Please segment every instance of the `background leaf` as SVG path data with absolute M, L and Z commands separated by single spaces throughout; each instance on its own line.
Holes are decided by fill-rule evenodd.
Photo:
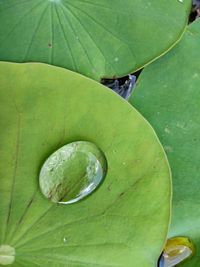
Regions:
M 199 170 L 200 146 L 200 138 L 199 140 L 200 126 L 200 62 L 199 46 L 200 40 L 200 19 L 189 26 L 181 42 L 172 50 L 162 58 L 149 66 L 142 72 L 136 89 L 133 93 L 130 101 L 150 122 L 156 130 L 168 156 L 172 172 L 174 189 L 173 204 L 172 223 L 169 236 L 187 236 L 193 241 L 196 248 L 196 256 L 190 261 L 186 262 L 184 266 L 192 266 L 197 267 L 199 264 L 200 250 L 200 233 L 199 229 L 200 219 L 200 205 L 199 194 L 200 174 Z
M 183 2 L 176 0 L 149 0 L 148 2 L 135 0 L 127 0 L 123 1 L 115 0 L 45 0 L 0 0 L 0 60 L 19 62 L 43 62 L 66 68 L 83 74 L 97 80 L 103 78 L 112 78 L 116 76 L 123 76 L 140 68 L 165 52 L 181 37 L 187 22 L 191 6 L 191 0 L 184 0 Z
M 16 248 L 16 260 L 13 266 L 70 267 L 90 266 L 95 267 L 116 266 L 126 267 L 139 266 L 150 267 L 155 266 L 167 234 L 170 211 L 170 176 L 168 164 L 162 148 L 154 132 L 150 126 L 136 110 L 124 100 L 98 83 L 66 70 L 42 64 L 22 64 L 0 63 L 0 101 L 0 152 L 0 245 L 5 244 Z M 101 186 L 90 197 L 71 205 L 58 205 L 45 199 L 38 189 L 38 177 L 41 165 L 48 156 L 54 151 L 67 143 L 79 140 L 85 140 L 95 143 L 105 154 L 108 165 L 107 175 Z

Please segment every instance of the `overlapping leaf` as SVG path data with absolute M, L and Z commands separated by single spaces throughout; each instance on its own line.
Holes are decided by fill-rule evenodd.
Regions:
M 172 170 L 174 189 L 173 205 L 172 224 L 169 236 L 187 236 L 193 241 L 196 248 L 195 255 L 190 261 L 186 262 L 184 266 L 198 267 L 200 260 L 200 233 L 199 229 L 200 219 L 200 205 L 199 194 L 200 174 L 199 169 L 200 147 L 200 55 L 199 51 L 200 37 L 200 19 L 188 27 L 183 39 L 175 48 L 162 58 L 145 69 L 138 82 L 138 85 L 130 101 L 150 122 L 156 130 L 168 156 Z
M 186 25 L 191 4 L 191 0 L 177 1 L 179 0 L 149 0 L 148 2 L 135 0 L 127 0 L 123 1 L 115 0 L 33 0 L 0 0 L 0 60 L 19 62 L 43 62 L 66 68 L 83 74 L 97 80 L 104 77 L 122 76 L 132 72 L 140 68 L 165 52 L 179 39 L 183 32 Z

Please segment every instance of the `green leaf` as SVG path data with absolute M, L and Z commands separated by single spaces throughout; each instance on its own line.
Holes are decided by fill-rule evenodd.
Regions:
M 140 76 L 137 87 L 130 100 L 130 101 L 149 121 L 155 129 L 167 153 L 172 171 L 174 190 L 173 204 L 172 223 L 169 235 L 170 237 L 177 236 L 186 236 L 190 238 L 196 247 L 196 256 L 183 266 L 192 266 L 197 267 L 199 264 L 200 250 L 200 233 L 199 229 L 200 221 L 200 205 L 199 194 L 200 174 L 199 169 L 200 147 L 200 141 L 199 137 L 200 129 L 200 65 L 200 55 L 199 51 L 200 35 L 200 19 L 189 26 L 182 40 L 176 47 L 163 57 L 145 69 Z
M 6 255 L 10 262 L 15 248 L 15 263 L 11 266 L 72 267 L 105 267 L 109 266 L 134 267 L 149 267 L 156 266 L 157 259 L 162 249 L 167 233 L 170 209 L 170 191 L 171 186 L 169 169 L 165 154 L 152 128 L 135 109 L 120 97 L 100 84 L 69 71 L 51 66 L 36 63 L 31 64 L 0 63 L 0 151 L 0 262 L 6 259 L 1 254 Z M 105 155 L 108 166 L 107 174 L 103 182 L 95 192 L 81 201 L 70 205 L 56 204 L 46 199 L 39 190 L 39 175 L 40 169 L 45 160 L 56 150 L 66 144 L 79 140 L 92 142 L 98 146 Z
M 191 6 L 191 0 L 184 0 L 183 2 L 176 0 L 150 0 L 147 2 L 135 0 L 127 0 L 123 1 L 115 0 L 37 0 L 0 0 L 0 60 L 16 62 L 42 62 L 66 68 L 78 72 L 94 79 L 99 80 L 104 77 L 111 78 L 117 76 L 123 76 L 136 70 L 142 67 L 162 54 L 172 47 L 180 38 L 186 26 Z

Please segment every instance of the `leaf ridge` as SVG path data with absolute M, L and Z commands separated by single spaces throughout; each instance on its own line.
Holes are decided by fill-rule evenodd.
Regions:
M 25 13 L 24 16 L 21 17 L 18 21 L 11 29 L 9 32 L 1 42 L 1 46 L 13 32 L 22 21 L 26 16 L 27 16 L 42 3 L 43 3 L 43 0 L 42 0 L 34 6 Z
M 21 119 L 21 115 L 18 111 L 17 128 L 16 146 L 16 151 L 15 156 L 16 154 L 14 165 L 13 176 L 12 180 L 12 184 L 11 188 L 10 197 L 7 216 L 6 222 L 6 226 L 4 239 L 5 241 L 6 237 L 8 230 L 8 226 L 10 219 L 11 212 L 12 210 L 13 200 L 14 190 L 16 179 L 16 174 L 18 165 L 19 155 L 19 149 L 20 135 Z
M 70 52 L 71 59 L 72 61 L 74 71 L 77 71 L 78 70 L 75 59 L 73 55 L 71 47 L 65 33 L 63 26 L 61 22 L 60 16 L 56 6 L 55 4 L 55 9 L 56 13 L 59 23 L 61 30 L 63 34 L 63 36 Z
M 40 18 L 39 16 L 38 22 L 34 31 L 32 35 L 32 37 L 26 51 L 23 61 L 25 61 L 28 55 L 33 44 L 33 42 L 34 38 L 40 27 L 42 22 L 42 18 L 43 19 L 47 9 L 48 9 L 48 5 L 44 8 L 43 13 L 42 11 Z

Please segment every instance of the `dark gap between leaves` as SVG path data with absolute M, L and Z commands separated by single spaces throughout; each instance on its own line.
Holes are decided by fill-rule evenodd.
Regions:
M 128 100 L 133 90 L 137 80 L 142 70 L 142 69 L 138 71 L 136 71 L 136 72 L 126 76 L 120 78 L 114 79 L 102 79 L 101 82 L 103 85 L 109 88 L 114 91 L 122 97 L 127 100 Z
M 197 19 L 200 18 L 200 0 L 193 0 L 193 2 L 191 12 L 189 18 L 189 23 L 191 23 Z

